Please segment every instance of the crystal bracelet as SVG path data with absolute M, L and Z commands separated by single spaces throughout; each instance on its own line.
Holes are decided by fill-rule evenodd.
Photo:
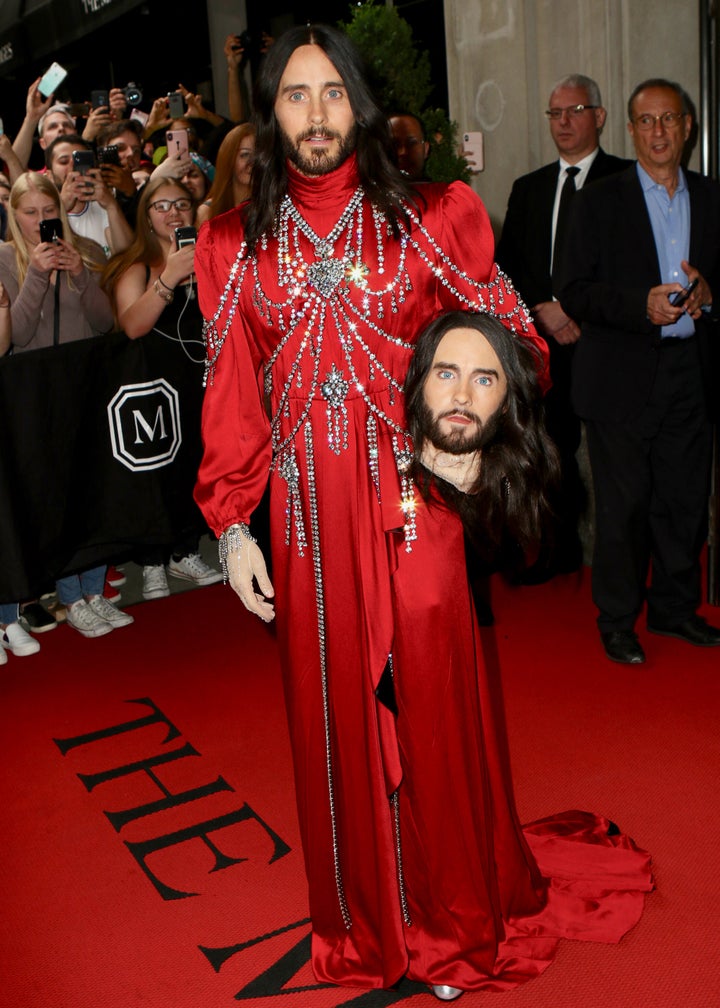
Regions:
M 228 570 L 228 558 L 231 553 L 238 552 L 242 549 L 243 540 L 256 543 L 256 539 L 251 533 L 248 525 L 244 523 L 238 523 L 230 526 L 219 536 L 218 545 L 218 553 L 223 575 L 223 582 L 227 583 L 229 579 Z

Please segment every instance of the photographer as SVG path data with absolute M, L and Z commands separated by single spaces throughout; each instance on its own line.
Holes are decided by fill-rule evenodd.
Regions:
M 113 122 L 126 118 L 128 101 L 127 93 L 128 89 L 114 87 L 110 90 L 108 96 L 108 105 L 90 107 L 87 116 L 87 121 L 82 133 L 83 139 L 94 145 L 100 132 Z
M 130 227 L 134 229 L 138 200 L 138 193 L 133 173 L 139 168 L 142 154 L 143 128 L 137 120 L 129 119 L 123 119 L 112 122 L 101 130 L 97 137 L 97 150 L 103 182 L 111 188 Z M 107 147 L 116 149 L 114 153 L 118 163 L 111 163 L 104 152 Z
M 78 151 L 86 152 L 94 162 L 93 148 L 78 135 L 63 135 L 55 139 L 45 151 L 45 162 L 48 171 L 58 188 L 73 232 L 95 241 L 103 248 L 107 257 L 125 250 L 133 240 L 133 232 L 126 220 L 112 191 L 105 183 L 100 168 L 90 167 L 83 171 L 74 169 L 74 154 Z

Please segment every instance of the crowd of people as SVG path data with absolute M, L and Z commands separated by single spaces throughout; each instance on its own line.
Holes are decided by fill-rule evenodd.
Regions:
M 206 109 L 200 97 L 178 84 L 184 115 L 171 117 L 168 97 L 156 98 L 147 117 L 133 115 L 124 89 L 110 89 L 106 105 L 91 107 L 79 118 L 75 109 L 39 92 L 37 79 L 28 88 L 24 118 L 14 140 L 0 135 L 0 230 L 0 354 L 11 355 L 119 331 L 132 340 L 143 338 L 163 358 L 188 372 L 190 393 L 183 401 L 182 465 L 196 472 L 200 461 L 200 417 L 205 352 L 194 280 L 195 230 L 204 222 L 247 200 L 254 157 L 254 127 L 247 121 L 238 70 L 242 56 L 235 35 L 226 39 L 225 52 L 235 82 L 228 85 L 232 111 L 243 121 L 236 122 Z M 56 579 L 43 596 L 0 605 L 0 663 L 6 663 L 8 653 L 22 657 L 40 650 L 38 636 L 64 622 L 86 637 L 98 637 L 133 623 L 133 616 L 118 607 L 119 589 L 127 578 L 121 569 L 106 564 Z M 136 549 L 131 559 L 142 567 L 142 597 L 149 600 L 170 595 L 168 576 L 206 586 L 220 580 L 221 574 L 201 557 L 197 528 L 205 527 L 188 485 L 185 491 L 186 532 L 178 541 Z M 167 134 L 182 140 L 179 150 L 168 150 Z

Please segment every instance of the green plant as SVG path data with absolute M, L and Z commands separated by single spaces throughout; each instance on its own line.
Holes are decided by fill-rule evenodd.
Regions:
M 446 182 L 455 180 L 470 181 L 471 173 L 463 156 L 458 153 L 458 124 L 449 118 L 447 113 L 443 108 L 425 109 L 420 116 L 426 137 L 430 143 L 430 154 L 425 167 L 426 174 L 430 180 Z
M 426 165 L 426 172 L 429 180 L 447 182 L 460 179 L 467 182 L 471 178 L 466 162 L 457 152 L 458 126 L 442 108 L 424 108 L 433 89 L 429 56 L 426 51 L 418 50 L 413 41 L 412 28 L 398 13 L 395 7 L 389 7 L 381 0 L 364 0 L 358 4 L 350 7 L 350 20 L 346 23 L 340 22 L 339 27 L 346 32 L 359 50 L 367 65 L 373 88 L 381 104 L 388 114 L 395 112 L 408 112 L 417 116 L 423 124 L 425 135 L 431 146 L 431 153 Z
M 413 43 L 411 26 L 398 14 L 396 9 L 372 0 L 350 7 L 350 22 L 338 24 L 353 41 L 367 63 L 373 86 L 382 105 L 387 111 L 402 110 L 418 115 L 432 90 L 430 63 L 427 52 L 417 50 Z

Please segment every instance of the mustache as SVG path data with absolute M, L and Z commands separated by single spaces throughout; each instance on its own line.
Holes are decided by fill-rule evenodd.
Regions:
M 466 418 L 473 422 L 479 426 L 482 426 L 482 421 L 477 415 L 470 411 L 462 409 L 454 409 L 442 412 L 437 417 L 438 420 L 453 416 L 458 416 Z
M 310 128 L 297 136 L 296 140 L 298 144 L 305 140 L 311 139 L 313 138 L 340 139 L 340 134 L 337 132 L 323 126 L 312 128 Z

